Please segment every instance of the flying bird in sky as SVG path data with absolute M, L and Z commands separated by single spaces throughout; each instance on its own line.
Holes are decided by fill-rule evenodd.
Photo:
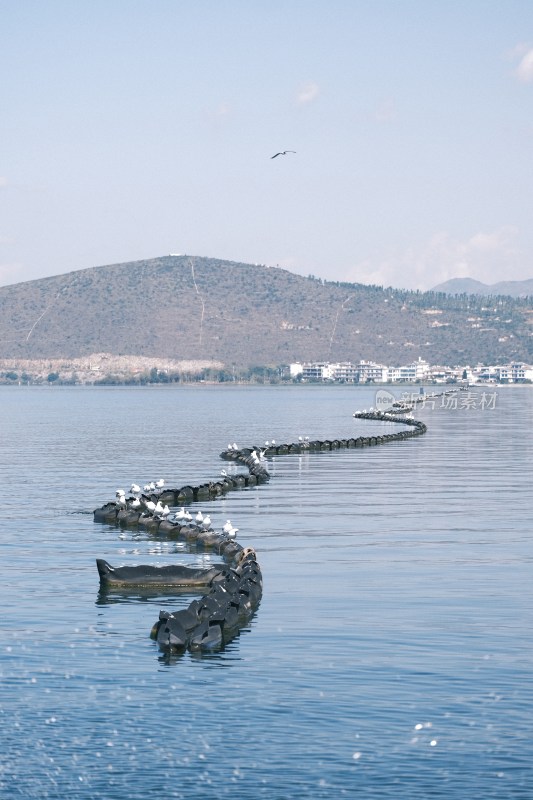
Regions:
M 285 151 L 281 151 L 272 156 L 271 159 L 275 158 L 280 155 L 284 155 L 288 153 L 296 153 L 296 151 L 286 150 Z

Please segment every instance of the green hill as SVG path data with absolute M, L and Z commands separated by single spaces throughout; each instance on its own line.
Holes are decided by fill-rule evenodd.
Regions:
M 434 365 L 531 360 L 531 304 L 527 299 L 412 292 L 371 286 L 321 281 L 311 276 L 303 277 L 281 269 L 201 257 L 171 256 L 91 268 L 0 288 L 0 359 L 78 358 L 95 353 L 181 359 L 213 360 L 236 366 L 287 364 L 296 361 L 323 360 L 356 362 L 362 358 L 392 364 L 407 364 L 420 356 Z

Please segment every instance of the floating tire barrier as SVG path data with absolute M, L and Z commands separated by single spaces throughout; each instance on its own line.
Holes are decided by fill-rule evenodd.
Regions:
M 165 488 L 163 480 L 142 487 L 132 484 L 129 497 L 121 488 L 116 493 L 116 498 L 94 511 L 94 521 L 116 525 L 122 528 L 143 529 L 150 533 L 184 542 L 189 549 L 207 549 L 221 556 L 223 560 L 207 569 L 179 565 L 155 566 L 146 565 L 113 567 L 103 559 L 96 560 L 102 591 L 169 588 L 189 592 L 205 591 L 201 598 L 193 600 L 187 608 L 173 612 L 161 611 L 150 635 L 166 653 L 180 653 L 186 650 L 204 652 L 219 650 L 239 633 L 240 629 L 248 623 L 258 607 L 262 596 L 262 577 L 255 551 L 252 547 L 243 548 L 235 539 L 237 531 L 228 520 L 220 534 L 212 529 L 209 516 L 199 512 L 194 517 L 185 507 L 193 503 L 213 500 L 230 491 L 259 485 L 268 481 L 271 477 L 265 465 L 268 456 L 362 448 L 423 435 L 428 429 L 424 423 L 408 415 L 417 404 L 459 391 L 455 389 L 432 394 L 395 402 L 385 411 L 371 409 L 353 413 L 355 418 L 398 423 L 407 426 L 404 430 L 388 434 L 329 440 L 310 440 L 302 437 L 295 443 L 266 442 L 263 448 L 255 446 L 241 449 L 235 443 L 219 454 L 222 459 L 244 465 L 248 472 L 229 476 L 223 470 L 221 479 L 196 486 L 188 485 L 173 489 Z
M 154 566 L 149 565 L 113 567 L 103 559 L 97 559 L 97 564 L 101 585 L 110 588 L 142 588 L 163 587 L 203 589 L 210 587 L 211 581 L 223 572 L 222 566 L 214 566 L 208 569 L 189 567 L 180 565 Z
M 151 637 L 156 640 L 160 648 L 166 652 L 179 653 L 188 649 L 192 651 L 210 651 L 220 649 L 238 634 L 241 628 L 249 622 L 260 602 L 262 595 L 262 576 L 253 548 L 245 548 L 240 551 L 234 567 L 227 571 L 222 571 L 211 579 L 209 592 L 191 603 L 188 608 L 173 612 L 161 611 L 158 619 L 152 628 Z

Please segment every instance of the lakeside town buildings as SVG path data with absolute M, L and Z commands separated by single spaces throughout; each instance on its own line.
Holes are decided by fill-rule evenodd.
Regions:
M 476 385 L 533 384 L 533 366 L 522 362 L 514 361 L 507 364 L 466 366 L 431 365 L 421 358 L 405 365 L 386 365 L 368 360 L 361 360 L 357 363 L 320 361 L 295 363 L 264 367 L 260 366 L 238 369 L 233 365 L 230 372 L 221 362 L 203 361 L 179 361 L 147 357 L 117 356 L 101 353 L 77 360 L 67 359 L 44 359 L 33 361 L 15 359 L 0 361 L 0 385 L 33 384 L 83 385 L 174 383 L 208 382 L 271 383 L 295 382 L 312 383 L 331 383 L 359 385 L 376 384 L 463 384 Z
M 514 362 L 504 365 L 485 366 L 479 365 L 475 367 L 465 366 L 454 367 L 442 366 L 432 366 L 421 358 L 404 366 L 389 366 L 362 359 L 357 365 L 347 362 L 334 363 L 324 362 L 296 363 L 290 364 L 290 377 L 304 381 L 314 381 L 349 383 L 419 383 L 423 382 L 440 383 L 453 383 L 459 381 L 465 381 L 471 384 L 478 383 L 488 384 L 522 383 L 533 381 L 533 366 L 520 362 Z

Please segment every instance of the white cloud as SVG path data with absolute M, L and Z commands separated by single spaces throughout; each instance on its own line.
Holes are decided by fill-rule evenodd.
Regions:
M 424 244 L 410 247 L 402 252 L 394 252 L 380 258 L 363 260 L 351 269 L 348 280 L 402 288 L 428 289 L 449 279 L 460 277 L 471 277 L 490 284 L 504 279 L 522 279 L 516 241 L 519 231 L 515 226 L 505 225 L 491 232 L 478 232 L 464 240 L 455 239 L 446 232 L 437 232 Z
M 533 82 L 533 48 L 529 48 L 522 56 L 517 68 L 516 67 L 515 74 L 519 81 L 526 83 Z
M 505 52 L 504 56 L 507 60 L 514 61 L 522 56 L 530 49 L 530 45 L 526 42 L 520 42 Z
M 313 82 L 309 82 L 302 86 L 297 95 L 297 103 L 300 105 L 304 105 L 309 103 L 315 100 L 318 95 L 320 90 L 318 84 Z
M 514 246 L 514 242 L 518 233 L 518 228 L 510 225 L 502 226 L 491 233 L 486 233 L 480 232 L 472 236 L 466 243 L 466 249 L 473 252 L 478 251 L 485 252 L 498 251 L 508 254 L 515 253 Z

